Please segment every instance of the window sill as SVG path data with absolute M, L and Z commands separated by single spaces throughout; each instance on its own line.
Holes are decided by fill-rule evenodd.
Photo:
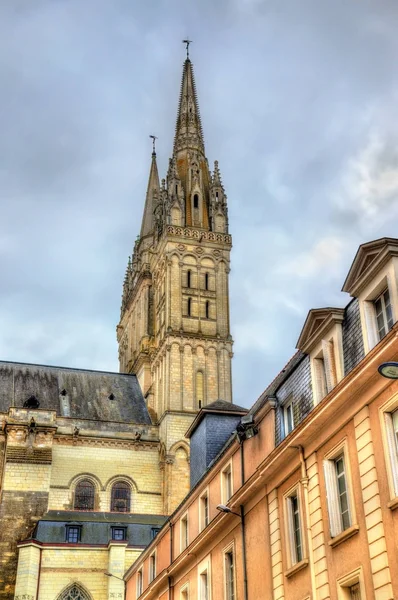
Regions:
M 394 498 L 389 502 L 388 501 L 387 507 L 391 510 L 396 510 L 394 509 L 398 508 L 398 496 Z
M 297 563 L 285 572 L 284 574 L 286 578 L 289 578 L 296 574 L 296 573 L 300 571 L 307 566 L 309 562 L 308 558 L 306 558 Z
M 346 540 L 358 533 L 359 529 L 359 525 L 355 524 L 350 527 L 339 534 L 333 538 L 328 542 L 329 546 L 334 547 L 335 547 Z

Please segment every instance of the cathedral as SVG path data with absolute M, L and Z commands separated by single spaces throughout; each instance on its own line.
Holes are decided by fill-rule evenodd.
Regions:
M 232 338 L 230 333 L 228 284 L 231 243 L 226 196 L 217 161 L 211 171 L 207 161 L 192 63 L 188 55 L 184 63 L 173 147 L 166 178 L 159 181 L 155 147 L 152 154 L 141 229 L 128 262 L 123 287 L 120 321 L 117 327 L 120 373 L 114 373 L 0 361 L 0 600 L 56 600 L 116 599 L 124 597 L 123 573 L 150 542 L 189 490 L 189 443 L 185 435 L 199 410 L 212 405 L 222 412 L 233 411 L 231 381 Z

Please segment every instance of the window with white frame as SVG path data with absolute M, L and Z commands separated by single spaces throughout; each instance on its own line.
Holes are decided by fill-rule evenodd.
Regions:
M 153 581 L 156 577 L 156 554 L 154 551 L 149 557 L 149 583 Z
M 286 437 L 294 428 L 294 411 L 293 398 L 292 398 L 286 402 L 283 407 L 284 432 Z
M 200 527 L 200 531 L 206 528 L 209 523 L 209 504 L 208 491 L 206 490 L 201 494 L 200 498 L 199 513 Z
M 365 600 L 364 584 L 363 577 L 362 568 L 359 568 L 354 571 L 342 577 L 337 580 L 338 588 L 337 586 L 338 600 Z
M 200 572 L 199 579 L 199 599 L 202 600 L 209 600 L 210 597 L 209 592 L 209 581 L 208 572 L 207 570 Z
M 344 444 L 324 461 L 324 468 L 328 507 L 331 538 L 334 537 L 351 527 L 353 523 L 352 514 L 352 505 L 350 499 L 350 491 L 347 455 L 345 444 Z
M 136 589 L 136 594 L 137 598 L 142 594 L 143 590 L 143 573 L 141 568 L 137 573 L 137 577 L 136 584 L 137 582 Z
M 322 340 L 321 348 L 313 359 L 313 371 L 315 387 L 315 396 L 316 402 L 319 402 L 334 388 L 338 381 L 337 364 L 336 357 L 335 344 L 333 338 Z
M 186 584 L 180 591 L 180 600 L 189 600 L 189 584 Z
M 376 323 L 378 338 L 380 340 L 389 332 L 393 325 L 393 319 L 392 308 L 390 298 L 390 293 L 387 287 L 374 302 L 374 306 L 376 318 Z
M 221 471 L 222 495 L 222 501 L 225 505 L 233 495 L 232 469 L 231 462 Z
M 291 567 L 302 561 L 304 556 L 303 547 L 302 522 L 300 510 L 301 510 L 300 503 L 299 489 L 297 488 L 289 493 L 286 499 L 286 503 L 288 522 L 288 532 Z
M 224 552 L 224 571 L 225 593 L 225 600 L 235 600 L 235 560 L 233 547 L 231 547 Z
M 187 513 L 181 518 L 180 523 L 180 547 L 181 553 L 189 545 L 188 536 L 188 515 Z
M 395 401 L 392 407 L 392 411 L 387 409 L 387 410 L 383 412 L 385 427 L 388 455 L 388 470 L 391 475 L 390 485 L 391 489 L 391 497 L 398 497 L 398 413 L 397 402 Z

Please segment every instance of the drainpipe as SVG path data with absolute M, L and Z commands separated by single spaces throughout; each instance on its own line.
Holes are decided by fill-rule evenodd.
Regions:
M 303 486 L 304 503 L 305 509 L 306 523 L 307 539 L 309 559 L 310 578 L 311 580 L 312 598 L 316 599 L 316 586 L 314 566 L 314 554 L 312 540 L 310 521 L 309 501 L 308 492 L 308 483 L 309 481 L 306 466 L 303 447 L 300 445 L 294 447 L 299 450 L 299 454 L 301 465 L 301 482 Z
M 239 438 L 240 449 L 240 453 L 241 473 L 241 486 L 243 486 L 245 482 L 245 474 L 244 455 L 243 440 L 240 440 Z
M 168 576 L 168 600 L 173 600 L 174 598 L 174 591 L 173 580 L 171 576 Z
M 248 600 L 248 590 L 247 567 L 246 550 L 245 527 L 245 523 L 244 506 L 240 505 L 241 528 L 242 538 L 242 550 L 243 568 L 244 590 L 244 600 Z

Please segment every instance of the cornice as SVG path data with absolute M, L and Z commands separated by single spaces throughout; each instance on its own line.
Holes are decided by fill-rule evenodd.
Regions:
M 398 256 L 398 239 L 392 238 L 384 238 L 361 245 L 359 248 L 341 290 L 348 293 L 353 297 L 357 297 L 361 292 L 374 277 L 381 268 L 393 257 Z M 365 267 L 367 257 L 372 256 L 373 253 L 375 255 L 374 259 Z
M 345 308 L 329 308 L 311 309 L 308 314 L 296 346 L 299 350 L 307 354 L 317 345 L 334 326 L 336 324 L 341 324 L 344 318 L 345 312 Z M 320 322 L 314 330 L 314 327 L 319 320 Z

